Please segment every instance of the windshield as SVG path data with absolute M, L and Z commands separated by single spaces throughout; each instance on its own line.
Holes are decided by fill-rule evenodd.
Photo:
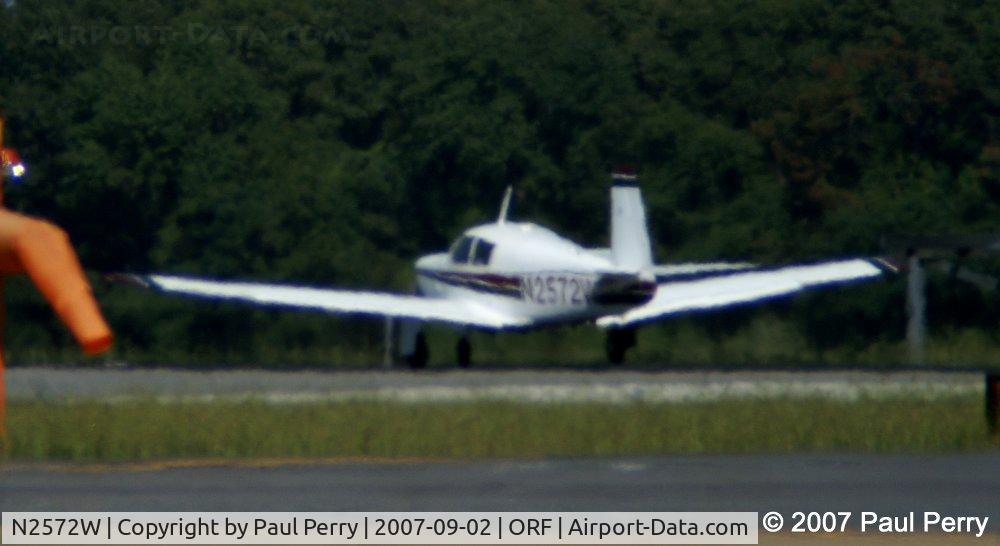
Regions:
M 469 258 L 470 252 L 472 248 L 473 239 L 469 237 L 461 237 L 453 246 L 451 252 L 451 258 L 454 263 L 467 263 Z
M 473 255 L 472 263 L 480 265 L 488 265 L 490 261 L 493 249 L 494 249 L 494 244 L 480 238 L 477 242 Z

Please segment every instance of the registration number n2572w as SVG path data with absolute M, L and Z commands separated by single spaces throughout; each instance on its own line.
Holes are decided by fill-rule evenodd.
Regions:
M 523 276 L 521 285 L 523 299 L 532 303 L 544 305 L 583 305 L 589 302 L 594 283 L 592 279 L 585 276 L 561 274 L 533 274 Z

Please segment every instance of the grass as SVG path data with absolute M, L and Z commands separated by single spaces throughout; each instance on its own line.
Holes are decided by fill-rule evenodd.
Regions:
M 8 449 L 2 457 L 13 461 L 134 461 L 183 458 L 343 457 L 427 457 L 472 458 L 635 455 L 679 453 L 826 452 L 952 452 L 1000 448 L 1000 439 L 987 433 L 981 397 L 959 396 L 931 401 L 873 399 L 851 402 L 827 400 L 753 400 L 666 404 L 602 404 L 430 403 L 412 404 L 356 401 L 320 404 L 272 405 L 258 402 L 163 403 L 148 401 L 113 404 L 90 402 L 57 404 L 38 402 L 15 403 L 10 406 Z

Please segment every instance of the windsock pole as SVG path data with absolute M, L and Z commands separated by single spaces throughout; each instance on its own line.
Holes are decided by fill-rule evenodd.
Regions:
M 5 279 L 3 275 L 0 275 L 0 453 L 6 453 L 8 449 L 7 434 L 5 381 L 4 341 L 5 319 L 6 314 L 5 303 Z M 0 208 L 3 208 L 3 201 L 4 179 L 6 169 L 0 167 Z M 2 112 L 0 112 L 0 150 L 3 150 L 4 136 L 4 126 L 5 120 Z

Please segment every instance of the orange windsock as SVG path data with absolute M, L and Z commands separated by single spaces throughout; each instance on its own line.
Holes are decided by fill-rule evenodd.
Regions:
M 53 224 L 4 209 L 0 209 L 0 273 L 27 273 L 42 294 L 69 329 L 84 352 L 88 354 L 97 354 L 110 348 L 113 338 L 111 331 L 100 312 L 76 255 L 65 232 Z

